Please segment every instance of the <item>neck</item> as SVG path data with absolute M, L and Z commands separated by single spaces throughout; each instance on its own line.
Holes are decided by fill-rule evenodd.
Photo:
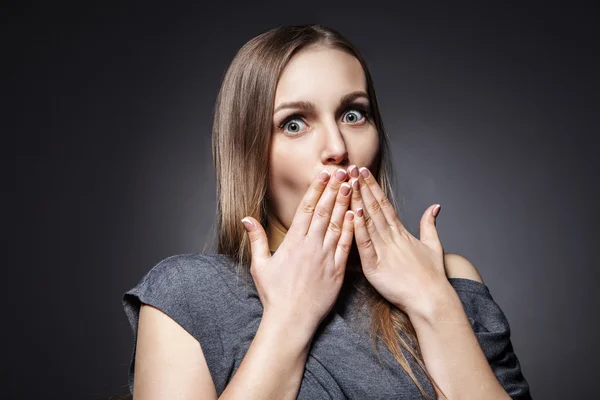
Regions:
M 279 246 L 285 237 L 287 229 L 277 218 L 273 216 L 268 216 L 268 223 L 266 231 L 268 240 L 269 247 L 270 251 L 276 251 Z

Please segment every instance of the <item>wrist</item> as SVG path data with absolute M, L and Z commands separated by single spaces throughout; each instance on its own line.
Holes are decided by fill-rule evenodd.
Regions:
M 309 345 L 316 330 L 311 324 L 305 323 L 288 315 L 284 315 L 271 313 L 264 313 L 259 328 L 271 335 L 275 337 L 285 338 L 286 342 L 302 347 Z
M 422 324 L 433 325 L 439 323 L 469 323 L 468 319 L 465 314 L 463 306 L 458 295 L 449 282 L 446 282 L 431 292 L 426 298 L 426 300 L 420 302 L 417 306 L 407 309 L 407 313 L 413 324 Z

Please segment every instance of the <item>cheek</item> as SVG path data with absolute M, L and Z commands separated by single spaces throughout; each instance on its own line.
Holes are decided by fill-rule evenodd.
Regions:
M 362 135 L 355 138 L 352 142 L 352 148 L 349 150 L 351 162 L 359 166 L 359 167 L 364 166 L 371 169 L 377 156 L 379 149 L 379 140 L 377 132 L 374 130 L 366 135 Z
M 273 146 L 270 156 L 270 186 L 275 198 L 284 196 L 288 197 L 293 194 L 302 190 L 306 183 L 305 181 L 306 171 L 302 171 L 308 166 L 305 155 L 303 155 L 301 150 L 295 149 L 290 146 L 286 147 Z

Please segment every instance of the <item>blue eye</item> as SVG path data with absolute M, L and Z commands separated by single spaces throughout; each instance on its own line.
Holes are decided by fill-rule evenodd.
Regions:
M 284 120 L 278 127 L 281 131 L 282 130 L 286 131 L 289 135 L 293 136 L 298 135 L 301 131 L 301 125 L 306 125 L 302 119 L 304 115 L 298 114 L 294 114 Z M 355 105 L 346 109 L 354 114 L 349 113 L 345 114 L 343 118 L 343 122 L 354 124 L 359 123 L 362 119 L 367 120 L 370 115 L 365 108 L 359 105 Z M 363 119 L 359 116 L 352 117 L 349 121 L 345 119 L 346 115 L 356 115 L 357 112 L 362 115 Z
M 301 120 L 297 118 L 299 116 L 292 116 L 292 117 L 286 120 L 280 127 L 281 129 L 286 130 L 286 126 L 293 127 L 295 127 L 292 129 L 296 129 L 301 125 L 297 122 L 299 121 L 303 124 L 305 123 L 301 121 Z M 300 132 L 298 131 L 287 131 L 293 134 L 297 134 Z
M 355 108 L 350 110 L 354 112 L 357 111 L 362 114 L 363 114 L 364 118 L 367 118 L 367 112 L 360 108 Z M 360 121 L 360 117 L 358 120 L 354 119 L 356 120 L 347 121 L 351 123 L 355 123 L 359 121 Z M 349 113 L 345 115 L 353 115 Z

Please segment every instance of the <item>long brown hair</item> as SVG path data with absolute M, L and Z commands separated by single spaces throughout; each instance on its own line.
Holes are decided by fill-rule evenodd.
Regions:
M 273 102 L 279 77 L 292 56 L 301 50 L 315 46 L 322 46 L 347 52 L 361 63 L 366 77 L 367 91 L 371 101 L 373 120 L 378 131 L 380 146 L 374 169 L 378 182 L 392 204 L 397 210 L 393 187 L 393 172 L 388 139 L 385 133 L 378 106 L 373 82 L 366 62 L 356 47 L 338 32 L 322 25 L 289 25 L 274 28 L 260 34 L 249 41 L 238 51 L 224 74 L 216 102 L 212 135 L 212 147 L 217 189 L 217 212 L 214 226 L 218 253 L 228 255 L 237 262 L 238 268 L 248 269 L 251 261 L 250 241 L 240 221 L 244 216 L 252 216 L 266 227 L 268 222 L 269 204 L 268 200 L 269 154 L 273 113 Z M 443 394 L 426 369 L 414 329 L 406 313 L 394 306 L 371 287 L 365 294 L 365 300 L 372 311 L 371 336 L 377 354 L 377 337 L 383 341 L 394 357 L 415 383 L 424 397 L 429 399 L 415 375 L 402 350 L 410 353 L 428 379 Z

